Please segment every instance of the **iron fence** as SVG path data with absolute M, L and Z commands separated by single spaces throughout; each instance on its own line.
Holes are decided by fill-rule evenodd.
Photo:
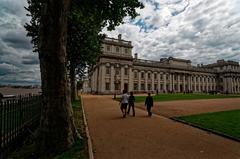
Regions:
M 32 135 L 32 132 L 38 127 L 40 122 L 41 108 L 41 96 L 39 95 L 28 95 L 26 96 L 19 96 L 15 98 L 7 99 L 0 101 L 0 158 L 5 158 L 8 153 L 19 147 L 28 136 Z

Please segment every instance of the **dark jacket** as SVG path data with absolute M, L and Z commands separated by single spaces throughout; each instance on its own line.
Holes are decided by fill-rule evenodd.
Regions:
M 134 105 L 135 99 L 135 97 L 133 96 L 129 96 L 129 105 Z
M 153 104 L 153 100 L 152 96 L 147 96 L 145 102 L 146 107 L 147 106 L 151 106 L 152 108 Z

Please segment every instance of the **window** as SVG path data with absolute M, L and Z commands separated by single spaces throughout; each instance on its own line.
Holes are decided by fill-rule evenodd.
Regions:
M 177 85 L 175 83 L 174 88 L 174 90 L 177 90 Z
M 128 53 L 128 49 L 126 47 L 125 49 L 125 53 L 127 54 Z
M 183 75 L 180 75 L 180 80 L 183 80 Z
M 157 90 L 157 84 L 154 84 L 154 90 Z
M 116 52 L 119 52 L 119 47 L 116 47 Z
M 134 83 L 134 90 L 138 90 L 138 84 L 136 83 Z
M 166 80 L 170 79 L 169 78 L 168 74 L 167 76 L 166 74 Z
M 107 46 L 107 51 L 110 51 L 110 46 Z
M 164 75 L 160 74 L 160 79 L 163 80 L 163 76 Z
M 177 75 L 175 75 L 174 78 L 175 82 L 177 79 Z
M 145 90 L 145 85 L 143 84 L 141 84 L 141 90 Z
M 120 84 L 119 83 L 115 83 L 115 90 L 120 90 Z
M 110 90 L 110 83 L 106 83 L 106 90 Z
M 154 74 L 154 79 L 157 79 L 157 74 Z
M 127 75 L 128 75 L 128 68 L 125 68 L 124 70 L 124 74 Z
M 106 67 L 106 74 L 110 74 L 110 67 Z
M 120 73 L 120 72 L 119 68 L 116 68 L 116 73 L 114 74 L 119 75 Z
M 134 78 L 137 78 L 137 72 L 134 72 Z
M 148 90 L 151 90 L 151 84 L 148 84 Z
M 148 78 L 150 79 L 151 78 L 151 74 L 149 72 L 148 74 Z
M 163 84 L 160 84 L 160 90 L 163 90 Z
M 141 78 L 144 78 L 144 72 L 141 73 Z

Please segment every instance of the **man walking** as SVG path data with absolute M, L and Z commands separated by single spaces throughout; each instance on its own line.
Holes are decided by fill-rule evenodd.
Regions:
M 134 117 L 135 115 L 135 110 L 134 106 L 135 98 L 133 95 L 133 92 L 130 92 L 129 100 L 128 105 L 129 103 L 128 112 L 127 111 L 128 115 L 130 112 L 131 106 L 132 108 L 132 112 Z
M 148 115 L 150 118 L 152 115 L 151 109 L 153 106 L 153 99 L 150 93 L 148 93 L 148 97 L 147 95 L 145 102 L 145 106 L 147 107 Z

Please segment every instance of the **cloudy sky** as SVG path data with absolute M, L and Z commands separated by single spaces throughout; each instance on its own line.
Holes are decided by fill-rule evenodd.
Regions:
M 133 20 L 126 18 L 124 24 L 116 28 L 116 30 L 111 32 L 104 30 L 110 37 L 116 37 L 120 33 L 125 40 L 131 40 L 134 46 L 133 53 L 138 53 L 140 58 L 153 60 L 157 60 L 163 57 L 172 57 L 188 59 L 195 64 L 201 63 L 206 64 L 214 62 L 218 59 L 233 60 L 239 62 L 240 58 L 240 0 L 232 0 L 230 1 L 222 0 L 142 0 L 145 6 L 143 10 L 137 10 L 140 14 L 137 18 Z M 26 37 L 26 32 L 23 26 L 29 20 L 23 7 L 27 5 L 26 0 L 0 0 L 0 84 L 7 83 L 30 84 L 35 84 L 40 82 L 39 65 L 37 54 L 32 53 L 32 47 L 29 38 Z

